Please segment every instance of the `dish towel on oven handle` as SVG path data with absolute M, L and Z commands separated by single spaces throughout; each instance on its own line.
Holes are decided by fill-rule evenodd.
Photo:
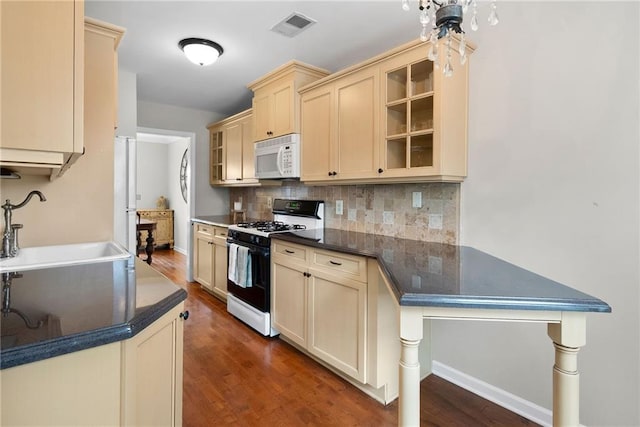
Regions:
M 229 257 L 228 278 L 237 285 L 244 288 L 252 287 L 252 266 L 250 252 L 248 248 L 243 246 L 231 243 L 229 250 Z
M 228 258 L 228 280 L 236 284 L 238 281 L 237 258 L 238 250 L 239 245 L 232 243 L 229 245 Z

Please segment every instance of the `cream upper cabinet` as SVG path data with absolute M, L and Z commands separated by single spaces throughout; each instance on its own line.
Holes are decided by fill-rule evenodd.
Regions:
M 296 61 L 290 61 L 272 72 L 249 84 L 248 88 L 254 92 L 253 107 L 254 141 L 258 141 L 292 133 L 298 133 L 300 129 L 299 117 L 300 103 L 300 98 L 298 94 L 298 89 L 305 85 L 328 75 L 328 71 Z
M 208 126 L 210 134 L 210 184 L 222 186 L 249 185 L 258 185 L 259 181 L 255 178 L 252 110 L 250 109 Z
M 434 69 L 433 62 L 425 59 L 425 46 L 416 46 L 384 61 L 380 65 L 383 105 L 380 119 L 382 134 L 380 151 L 384 178 L 417 177 L 446 181 L 462 181 L 467 173 L 468 70 L 468 60 L 464 65 L 460 64 L 457 46 L 453 49 L 452 58 L 455 70 L 452 76 L 446 78 L 440 69 Z M 443 45 L 439 47 L 441 64 L 446 62 L 446 49 Z
M 242 164 L 243 153 L 242 134 L 243 129 L 241 121 L 236 121 L 224 127 L 223 133 L 223 137 L 225 140 L 226 154 L 225 165 L 226 175 L 225 180 L 230 182 L 237 181 L 241 181 L 243 173 Z
M 336 139 L 335 162 L 336 168 L 334 178 L 341 179 L 352 179 L 373 178 L 378 174 L 378 152 L 377 148 L 378 130 L 377 122 L 379 107 L 378 69 L 374 67 L 360 71 L 335 82 L 335 109 Z
M 210 179 L 210 184 L 213 185 L 223 184 L 225 177 L 223 172 L 225 151 L 223 145 L 223 135 L 222 126 L 216 125 L 208 125 L 210 141 L 209 150 L 210 157 L 209 161 L 210 171 L 209 175 Z
M 301 132 L 304 137 L 301 147 L 301 181 L 325 181 L 333 177 L 334 164 L 331 153 L 335 150 L 335 129 L 333 113 L 333 105 L 335 95 L 333 85 L 324 85 L 304 93 L 301 99 Z
M 49 174 L 56 176 L 80 156 L 83 151 L 84 41 L 84 4 L 82 0 L 49 2 L 0 1 L 2 67 L 1 76 L 0 164 L 4 167 L 13 168 L 24 173 Z
M 301 180 L 307 182 L 369 183 L 431 181 L 462 181 L 466 175 L 468 64 L 456 65 L 453 77 L 445 77 L 426 59 L 427 43 L 411 42 L 317 82 L 308 85 L 301 90 L 301 137 L 302 141 Z M 440 63 L 444 62 L 445 49 L 443 45 L 440 49 Z M 457 49 L 453 50 L 453 62 L 458 61 Z
M 369 68 L 309 91 L 303 92 L 301 102 L 302 155 L 301 181 L 317 181 L 372 178 L 377 177 L 378 163 L 377 137 L 378 133 L 378 74 L 376 68 Z

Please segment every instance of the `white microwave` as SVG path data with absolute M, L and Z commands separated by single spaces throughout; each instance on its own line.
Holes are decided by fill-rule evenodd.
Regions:
M 256 178 L 261 179 L 300 178 L 300 134 L 290 134 L 262 141 L 255 143 L 255 164 Z

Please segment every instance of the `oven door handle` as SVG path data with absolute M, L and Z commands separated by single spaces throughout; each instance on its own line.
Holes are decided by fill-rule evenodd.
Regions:
M 241 246 L 248 248 L 250 254 L 257 254 L 263 256 L 269 256 L 270 249 L 268 248 L 263 248 L 246 242 L 228 241 L 227 242 L 227 248 L 229 248 L 232 243 Z

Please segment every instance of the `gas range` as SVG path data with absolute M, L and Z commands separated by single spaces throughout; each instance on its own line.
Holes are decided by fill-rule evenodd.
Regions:
M 324 227 L 324 202 L 311 200 L 298 200 L 274 199 L 272 211 L 274 219 L 270 221 L 245 222 L 232 225 L 229 226 L 229 231 L 236 231 L 229 236 L 245 233 L 266 238 L 275 233 L 305 230 L 322 230 Z
M 230 226 L 230 228 L 241 231 L 262 236 L 267 237 L 271 234 L 291 231 L 296 230 L 303 230 L 308 227 L 304 224 L 290 224 L 280 221 L 258 221 L 254 222 L 246 222 L 240 223 Z
M 232 314 L 265 336 L 276 336 L 279 332 L 271 327 L 270 312 L 270 283 L 271 279 L 270 268 L 270 237 L 276 233 L 304 230 L 309 233 L 322 235 L 324 228 L 324 203 L 320 201 L 274 199 L 273 204 L 273 221 L 264 221 L 234 224 L 229 226 L 227 237 L 229 265 L 227 287 L 227 310 Z

